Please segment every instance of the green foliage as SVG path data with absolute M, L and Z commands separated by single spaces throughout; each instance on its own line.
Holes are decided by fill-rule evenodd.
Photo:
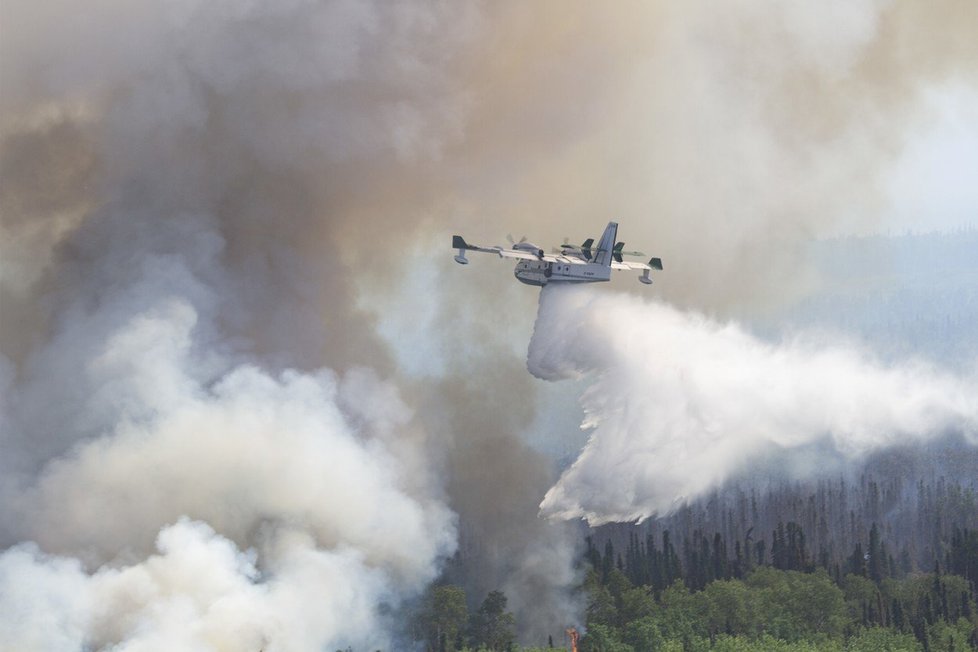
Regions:
M 700 612 L 710 633 L 752 632 L 757 630 L 754 602 L 745 583 L 739 580 L 729 580 L 725 581 L 716 581 L 708 585 L 700 596 L 703 606 Z
M 586 617 L 586 622 L 589 628 L 595 625 L 615 625 L 618 620 L 618 614 L 614 599 L 610 591 L 600 580 L 600 576 L 596 570 L 590 569 L 587 574 L 584 585 L 584 589 L 587 596 Z
M 755 638 L 740 636 L 719 635 L 716 639 L 715 646 L 710 649 L 714 652 L 843 652 L 838 643 L 832 641 L 815 643 L 807 641 L 789 642 L 765 634 Z
M 625 623 L 641 619 L 652 615 L 656 609 L 654 598 L 649 591 L 648 587 L 632 587 L 624 590 L 620 597 L 619 616 L 621 622 Z
M 866 626 L 878 621 L 878 618 L 872 618 L 873 614 L 878 612 L 882 603 L 882 596 L 875 583 L 869 578 L 853 574 L 848 574 L 843 579 L 841 583 L 848 615 L 851 621 Z
M 676 580 L 672 585 L 663 591 L 660 600 L 661 611 L 658 617 L 660 629 L 665 638 L 683 641 L 688 640 L 701 629 L 695 611 L 695 600 L 681 580 Z
M 418 620 L 421 636 L 425 643 L 425 649 L 431 652 L 438 652 L 442 650 L 454 650 L 468 619 L 468 612 L 464 590 L 460 587 L 451 585 L 432 586 L 426 596 Z
M 659 626 L 656 620 L 653 616 L 645 616 L 639 619 L 630 621 L 625 625 L 623 635 L 624 642 L 629 645 L 637 651 L 654 650 L 658 650 L 663 644 L 665 640 L 660 631 Z
M 582 589 L 586 597 L 587 632 L 580 642 L 582 652 L 705 652 L 709 651 L 812 652 L 961 652 L 978 647 L 978 606 L 975 602 L 975 587 L 967 579 L 978 572 L 978 537 L 973 530 L 955 529 L 951 544 L 944 543 L 942 564 L 960 574 L 941 573 L 940 564 L 930 574 L 917 573 L 906 547 L 901 546 L 898 562 L 888 551 L 880 529 L 874 522 L 864 543 L 856 542 L 850 553 L 827 553 L 818 534 L 818 547 L 811 552 L 799 525 L 789 522 L 772 531 L 772 547 L 766 551 L 763 540 L 753 540 L 750 530 L 730 548 L 718 533 L 707 536 L 701 531 L 681 540 L 682 559 L 672 545 L 668 531 L 663 532 L 661 550 L 650 534 L 643 542 L 633 533 L 623 554 L 616 553 L 609 539 L 601 550 L 588 538 L 585 558 L 589 566 Z M 507 600 L 501 592 L 491 592 L 472 619 L 472 643 L 484 651 L 513 650 L 513 615 L 505 610 Z M 451 611 L 446 605 L 460 602 L 446 597 L 433 612 Z M 440 629 L 453 632 L 451 624 L 443 624 Z
M 901 580 L 885 579 L 881 585 L 882 600 L 884 605 L 889 605 L 892 625 L 905 630 L 914 625 L 919 629 L 922 623 L 931 624 L 940 621 L 955 623 L 959 618 L 970 619 L 977 612 L 974 597 L 967 580 L 957 575 L 938 574 L 925 574 Z
M 604 625 L 596 625 L 588 629 L 587 634 L 580 640 L 580 646 L 581 652 L 634 652 L 633 648 L 620 640 L 618 633 L 616 628 Z
M 625 592 L 632 588 L 632 584 L 628 579 L 623 572 L 616 568 L 609 572 L 607 580 L 605 583 L 618 605 L 622 596 Z
M 512 613 L 506 611 L 507 598 L 502 591 L 491 591 L 486 597 L 478 611 L 472 618 L 471 629 L 472 637 L 477 645 L 482 646 L 493 651 L 509 650 L 513 646 L 515 639 L 515 618 Z
M 787 641 L 811 639 L 820 634 L 833 638 L 841 636 L 846 622 L 843 594 L 823 570 L 810 574 L 797 571 L 779 571 L 766 567 L 755 570 L 746 581 L 758 610 L 756 616 L 764 631 Z
M 975 629 L 974 625 L 964 618 L 959 618 L 956 622 L 952 623 L 941 621 L 936 622 L 929 626 L 927 631 L 931 652 L 965 652 L 972 649 L 970 642 Z
M 874 627 L 872 628 L 861 628 L 856 635 L 849 640 L 846 646 L 846 652 L 920 652 L 923 648 L 913 635 L 901 633 L 889 628 Z

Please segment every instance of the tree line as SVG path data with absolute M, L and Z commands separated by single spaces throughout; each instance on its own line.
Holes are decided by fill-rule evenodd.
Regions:
M 581 651 L 639 652 L 645 650 L 978 650 L 975 603 L 978 586 L 978 499 L 976 495 L 978 450 L 959 449 L 892 452 L 868 461 L 859 475 L 799 482 L 753 477 L 750 482 L 733 483 L 666 516 L 640 524 L 612 524 L 582 532 L 580 596 L 587 606 L 582 627 Z M 507 611 L 505 596 L 496 591 L 480 603 L 467 599 L 462 587 L 445 584 L 431 588 L 414 623 L 415 637 L 429 651 L 517 649 L 513 626 L 519 615 Z M 552 623 L 562 648 L 564 623 Z
M 584 652 L 637 652 L 641 650 L 748 650 L 902 650 L 933 651 L 978 649 L 978 610 L 976 606 L 978 531 L 956 529 L 947 556 L 951 566 L 936 564 L 932 573 L 904 572 L 886 549 L 874 523 L 865 546 L 857 543 L 843 568 L 827 569 L 807 550 L 803 528 L 791 521 L 772 530 L 770 548 L 760 540 L 730 556 L 722 535 L 690 537 L 679 551 L 672 545 L 668 531 L 662 533 L 661 543 L 632 536 L 624 553 L 618 553 L 609 539 L 600 552 L 590 536 L 586 543 L 587 632 L 581 643 Z
M 932 571 L 936 562 L 947 568 L 953 563 L 949 556 L 955 537 L 965 530 L 978 531 L 978 449 L 949 448 L 930 451 L 892 451 L 869 461 L 860 476 L 799 482 L 754 477 L 742 483 L 735 482 L 699 500 L 686 504 L 671 514 L 640 524 L 609 524 L 589 532 L 594 540 L 611 540 L 617 550 L 627 551 L 631 539 L 663 541 L 663 532 L 670 532 L 669 544 L 687 569 L 708 565 L 690 576 L 691 588 L 701 588 L 707 579 L 725 577 L 724 564 L 742 572 L 761 564 L 787 570 L 805 570 L 805 566 L 823 566 L 836 580 L 849 569 L 857 546 L 868 556 L 868 546 L 880 544 L 884 547 L 869 558 L 872 573 L 882 574 L 884 564 L 889 574 Z

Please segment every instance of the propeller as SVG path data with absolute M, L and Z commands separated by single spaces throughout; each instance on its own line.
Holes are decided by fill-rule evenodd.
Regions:
M 526 242 L 527 238 L 525 235 L 521 237 L 518 243 L 514 241 L 513 237 L 511 234 L 507 234 L 506 237 L 508 241 L 511 245 L 520 244 L 524 242 Z

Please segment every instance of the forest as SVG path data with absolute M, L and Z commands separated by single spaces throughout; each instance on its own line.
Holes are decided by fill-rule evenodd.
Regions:
M 831 650 L 961 651 L 978 648 L 978 475 L 978 452 L 951 444 L 922 451 L 892 451 L 867 461 L 859 473 L 799 482 L 746 477 L 665 517 L 638 524 L 612 524 L 585 531 L 580 562 L 583 581 L 579 587 L 585 606 L 580 644 L 581 652 L 611 652 L 727 650 L 802 651 Z M 470 609 L 463 588 L 445 583 L 431 588 L 414 622 L 414 636 L 428 651 L 533 649 L 515 645 L 514 615 L 506 609 L 506 596 L 495 590 Z M 557 625 L 546 647 L 567 648 L 563 630 Z

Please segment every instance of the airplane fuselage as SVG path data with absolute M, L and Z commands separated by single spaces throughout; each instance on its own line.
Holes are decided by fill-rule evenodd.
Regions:
M 557 262 L 522 260 L 514 268 L 514 276 L 521 282 L 529 285 L 543 286 L 553 282 L 567 282 L 576 283 L 610 281 L 611 268 L 606 266 L 597 264 L 576 262 L 569 260 L 565 262 L 558 260 Z
M 553 255 L 549 255 L 541 248 L 523 238 L 518 243 L 509 238 L 512 247 L 471 245 L 460 235 L 452 235 L 452 247 L 458 251 L 453 260 L 462 265 L 468 265 L 467 252 L 473 251 L 494 254 L 502 258 L 519 258 L 514 271 L 515 278 L 525 284 L 541 287 L 554 282 L 567 283 L 609 282 L 612 270 L 638 270 L 644 273 L 637 279 L 644 284 L 652 284 L 650 273 L 652 269 L 662 269 L 661 258 L 651 258 L 647 264 L 623 260 L 623 256 L 644 256 L 640 252 L 624 251 L 624 242 L 617 242 L 617 222 L 609 222 L 596 246 L 593 238 L 586 239 L 580 246 L 568 244 L 566 240 L 560 250 L 554 249 Z

